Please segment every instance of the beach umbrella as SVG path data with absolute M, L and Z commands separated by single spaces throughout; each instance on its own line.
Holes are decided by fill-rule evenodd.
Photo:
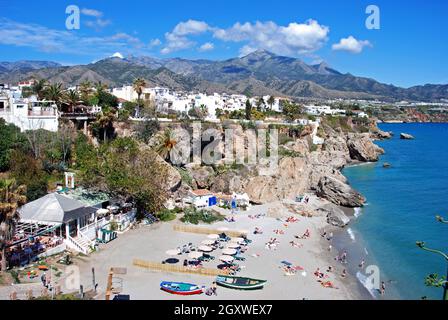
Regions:
M 95 212 L 98 214 L 105 214 L 109 213 L 109 210 L 107 209 L 101 208 L 103 209 L 99 209 Z
M 231 256 L 227 255 L 223 255 L 219 257 L 219 261 L 220 260 L 227 263 L 230 263 L 235 259 Z
M 205 252 L 209 252 L 213 251 L 213 248 L 209 246 L 203 245 L 201 246 L 200 247 L 199 245 L 198 250 Z
M 238 238 L 231 238 L 230 242 L 239 243 L 244 242 L 244 239 L 242 238 L 236 237 Z
M 240 245 L 236 243 L 229 243 L 228 245 L 227 243 L 227 248 L 233 249 L 241 247 L 240 246 Z
M 203 256 L 203 253 L 201 252 L 193 251 L 195 252 L 190 252 L 188 255 L 189 258 L 192 259 L 198 259 Z
M 222 252 L 223 254 L 228 255 L 233 255 L 237 253 L 237 250 L 228 248 L 227 249 L 223 249 Z
M 201 244 L 208 245 L 212 245 L 216 242 L 215 241 L 210 239 L 207 239 L 203 241 L 202 240 Z
M 281 263 L 287 266 L 291 266 L 293 264 L 287 261 L 281 261 Z
M 217 234 L 210 234 L 206 237 L 209 239 L 215 240 L 219 239 L 219 235 Z
M 174 256 L 179 255 L 180 251 L 179 253 L 179 250 L 175 249 L 174 250 L 170 250 L 166 251 L 166 254 L 170 256 Z

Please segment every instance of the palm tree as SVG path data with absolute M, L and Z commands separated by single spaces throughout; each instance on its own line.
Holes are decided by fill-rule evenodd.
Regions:
M 115 119 L 115 117 L 113 113 L 111 112 L 107 112 L 102 114 L 101 114 L 96 121 L 96 122 L 99 126 L 99 127 L 103 129 L 103 141 L 106 142 L 107 140 L 107 130 L 113 127 L 113 122 Z
M 95 88 L 97 92 L 106 90 L 108 87 L 108 86 L 100 81 L 99 81 L 95 84 Z
M 80 100 L 80 97 L 77 91 L 75 90 L 70 89 L 65 93 L 64 98 L 65 103 L 69 105 L 69 112 L 73 112 L 74 111 L 74 107 L 79 104 Z
M 39 100 L 43 100 L 45 95 L 45 91 L 47 86 L 47 80 L 43 79 L 40 79 L 33 84 L 31 88 L 33 93 L 36 94 Z
M 63 86 L 62 88 L 62 83 L 53 83 L 55 84 L 50 84 L 47 88 L 45 92 L 45 97 L 46 95 L 47 100 L 54 101 L 58 107 L 60 107 L 60 103 L 64 95 Z
M 90 81 L 86 80 L 81 83 L 80 84 L 78 89 L 80 93 L 81 100 L 86 104 L 88 103 L 89 97 L 92 92 L 92 84 Z
M 146 82 L 145 80 L 141 78 L 138 78 L 134 80 L 133 84 L 133 88 L 135 92 L 136 92 L 138 96 L 137 101 L 140 107 L 140 99 L 143 92 L 143 90 L 146 86 Z
M 251 120 L 252 106 L 249 99 L 246 100 L 245 109 L 245 116 L 246 120 Z
M 15 228 L 20 216 L 16 210 L 21 206 L 25 204 L 27 200 L 25 195 L 26 191 L 26 186 L 17 186 L 15 179 L 4 179 L 0 181 L 0 242 L 1 256 L 2 258 L 0 271 L 5 271 L 7 266 L 6 255 L 5 256 L 7 242 L 11 240 L 15 233 Z
M 261 111 L 261 107 L 264 106 L 265 102 L 263 98 L 264 97 L 259 97 L 259 99 L 258 99 L 256 104 L 257 106 L 257 110 L 260 111 Z
M 168 160 L 171 150 L 176 146 L 177 142 L 175 138 L 174 133 L 171 129 L 166 129 L 163 133 L 163 134 L 159 136 L 158 142 L 155 147 L 155 150 L 163 159 Z
M 272 109 L 272 107 L 275 102 L 275 98 L 272 96 L 270 96 L 267 102 L 270 106 L 271 111 Z

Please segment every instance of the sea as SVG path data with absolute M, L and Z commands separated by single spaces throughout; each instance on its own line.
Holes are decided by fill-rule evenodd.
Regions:
M 367 202 L 364 207 L 355 209 L 355 216 L 349 226 L 342 232 L 335 236 L 335 247 L 341 251 L 347 250 L 348 256 L 347 271 L 355 275 L 371 296 L 376 299 L 442 299 L 443 289 L 425 286 L 425 276 L 435 273 L 444 277 L 447 273 L 448 263 L 443 256 L 422 250 L 416 246 L 416 241 L 424 241 L 428 248 L 440 250 L 448 255 L 448 225 L 436 221 L 435 215 L 444 216 L 448 221 L 448 124 L 426 123 L 415 123 L 393 124 L 378 124 L 383 131 L 393 131 L 393 139 L 375 142 L 386 151 L 378 162 L 347 167 L 342 171 L 352 186 L 366 197 Z M 400 140 L 401 132 L 413 135 L 415 140 Z M 378 288 L 383 280 L 386 288 L 384 295 L 380 295 Z M 389 168 L 382 167 L 385 162 L 390 164 Z M 364 258 L 365 265 L 360 264 Z

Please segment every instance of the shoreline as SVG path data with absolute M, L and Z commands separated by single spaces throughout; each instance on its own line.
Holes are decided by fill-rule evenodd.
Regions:
M 209 225 L 199 225 L 203 227 L 214 228 L 226 227 L 232 230 L 243 229 L 250 231 L 248 238 L 253 240 L 244 256 L 247 260 L 238 262 L 242 269 L 237 275 L 269 280 L 264 290 L 257 290 L 252 292 L 218 288 L 218 297 L 204 295 L 187 297 L 171 295 L 159 290 L 160 281 L 175 281 L 188 282 L 209 287 L 214 278 L 191 274 L 172 273 L 146 270 L 132 265 L 132 260 L 136 258 L 156 262 L 167 258 L 166 251 L 184 243 L 199 244 L 207 235 L 173 231 L 172 227 L 177 222 L 166 222 L 129 231 L 110 243 L 101 246 L 100 250 L 87 258 L 76 262 L 81 272 L 81 283 L 87 288 L 91 286 L 90 270 L 93 266 L 98 274 L 99 290 L 104 292 L 106 276 L 109 266 L 126 267 L 128 271 L 127 275 L 121 276 L 123 280 L 124 293 L 131 295 L 132 299 L 143 299 L 204 300 L 215 299 L 230 300 L 267 299 L 276 300 L 280 299 L 293 300 L 343 300 L 366 299 L 359 290 L 356 278 L 349 274 L 344 278 L 340 277 L 342 269 L 340 265 L 336 265 L 334 259 L 335 251 L 328 252 L 324 240 L 320 235 L 322 230 L 328 227 L 325 215 L 321 214 L 310 217 L 295 215 L 281 208 L 281 201 L 255 207 L 246 212 L 237 214 L 235 223 L 219 222 Z M 324 281 L 331 281 L 337 289 L 323 287 L 314 275 L 316 267 L 326 274 Z M 287 261 L 303 269 L 292 275 L 287 276 L 280 261 Z M 269 208 L 274 208 L 275 216 L 268 215 L 258 219 L 250 219 L 249 214 L 268 212 Z M 277 238 L 279 243 L 274 250 L 266 249 L 265 244 L 270 238 Z M 289 216 L 295 216 L 300 220 L 285 227 L 284 219 Z M 310 230 L 311 238 L 295 240 L 294 235 L 302 235 L 306 229 Z M 255 226 L 260 226 L 263 230 L 263 234 L 255 236 L 252 232 Z M 205 263 L 204 267 L 216 268 L 216 261 Z M 299 242 L 303 247 L 291 246 L 290 241 Z M 334 272 L 325 272 L 331 264 L 334 268 Z M 276 234 L 272 231 L 282 229 L 284 233 Z M 147 243 L 145 250 L 141 250 L 141 243 Z M 221 254 L 218 250 L 211 254 L 217 257 Z M 177 258 L 182 262 L 184 256 Z

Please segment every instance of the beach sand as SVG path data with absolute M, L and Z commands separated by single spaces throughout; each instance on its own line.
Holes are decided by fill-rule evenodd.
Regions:
M 290 300 L 313 299 L 361 299 L 356 279 L 348 275 L 345 279 L 340 276 L 343 267 L 333 259 L 337 254 L 336 250 L 328 251 L 329 242 L 320 236 L 323 229 L 329 227 L 324 216 L 304 217 L 295 215 L 300 221 L 286 225 L 274 217 L 262 217 L 258 219 L 250 219 L 249 215 L 272 212 L 278 203 L 252 207 L 250 211 L 236 215 L 236 222 L 229 223 L 225 221 L 203 226 L 210 228 L 226 227 L 232 230 L 250 230 L 248 237 L 253 241 L 243 255 L 247 260 L 238 262 L 242 269 L 237 275 L 269 280 L 263 289 L 254 291 L 241 291 L 218 287 L 217 296 L 177 296 L 161 291 L 159 285 L 161 281 L 173 281 L 186 282 L 208 287 L 213 283 L 215 277 L 178 273 L 169 273 L 150 270 L 132 265 L 133 258 L 156 262 L 160 262 L 168 258 L 165 252 L 191 242 L 195 245 L 206 239 L 206 235 L 173 231 L 173 225 L 181 222 L 158 223 L 151 226 L 143 226 L 120 235 L 117 239 L 108 244 L 101 245 L 100 250 L 87 257 L 77 258 L 75 260 L 80 269 L 81 283 L 87 291 L 92 285 L 91 267 L 95 267 L 96 279 L 98 285 L 99 299 L 103 299 L 109 267 L 127 267 L 127 275 L 117 275 L 117 281 L 122 281 L 122 293 L 131 295 L 131 299 L 225 299 L 250 300 L 261 299 L 271 300 L 284 299 Z M 281 267 L 283 259 L 295 265 L 303 267 L 306 274 L 301 271 L 292 276 L 287 276 Z M 330 276 L 324 280 L 330 280 L 338 289 L 324 288 L 313 274 L 316 268 Z M 271 237 L 281 241 L 276 250 L 265 249 L 265 244 Z M 308 228 L 312 236 L 305 240 L 294 239 L 294 235 L 302 235 Z M 264 233 L 260 235 L 251 234 L 255 226 L 261 227 Z M 288 243 L 293 240 L 302 244 L 302 248 L 293 247 Z M 216 268 L 216 260 L 204 264 L 205 267 Z M 330 264 L 336 269 L 331 273 L 325 272 Z M 187 255 L 177 256 L 180 265 Z M 221 256 L 221 250 L 210 253 L 216 257 Z M 285 234 L 274 234 L 275 229 L 282 229 Z M 275 214 L 282 215 L 281 211 Z

